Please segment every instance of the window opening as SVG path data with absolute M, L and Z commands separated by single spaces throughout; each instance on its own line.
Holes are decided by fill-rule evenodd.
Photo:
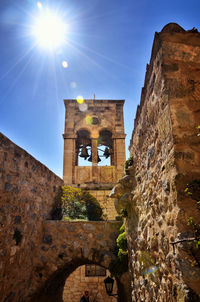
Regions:
M 81 166 L 91 166 L 92 164 L 88 159 L 91 155 L 91 141 L 90 134 L 88 130 L 82 129 L 77 132 L 76 149 L 76 165 Z
M 77 132 L 76 149 L 76 165 L 81 166 L 92 166 L 92 141 L 90 137 L 90 134 L 88 130 L 82 129 Z M 113 161 L 113 146 L 112 133 L 107 130 L 103 130 L 99 132 L 97 151 L 98 153 L 97 158 L 98 162 L 98 166 L 108 166 L 112 165 Z
M 106 276 L 106 269 L 103 267 L 97 265 L 91 264 L 93 265 L 85 265 L 85 276 L 90 277 Z

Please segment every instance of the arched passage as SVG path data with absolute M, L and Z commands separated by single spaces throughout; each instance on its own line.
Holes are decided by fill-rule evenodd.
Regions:
M 77 260 L 67 264 L 61 269 L 58 270 L 52 274 L 40 289 L 39 291 L 32 296 L 30 302 L 69 302 L 72 300 L 64 300 L 63 297 L 64 289 L 66 281 L 70 276 L 78 268 L 86 264 L 94 264 L 94 262 L 81 261 L 77 259 Z M 129 298 L 126 294 L 125 286 L 124 285 L 119 278 L 116 278 L 116 281 L 114 289 L 114 293 L 118 292 L 119 296 L 119 302 L 128 302 Z M 90 300 L 93 302 L 113 302 L 117 299 L 107 296 L 106 295 L 103 283 L 100 290 L 102 291 L 100 295 L 94 289 L 93 293 L 97 293 L 96 297 L 93 294 L 93 298 L 97 298 L 94 300 Z M 72 302 L 76 302 L 75 298 Z M 105 276 L 102 281 L 106 278 Z M 98 265 L 100 263 L 95 263 Z M 101 299 L 106 298 L 107 299 Z
M 44 221 L 43 228 L 43 234 L 41 238 L 41 245 L 38 246 L 35 252 L 35 257 L 32 277 L 30 281 L 30 293 L 25 302 L 59 302 L 63 301 L 62 298 L 64 285 L 66 280 L 79 266 L 87 264 L 95 264 L 103 267 L 108 268 L 111 260 L 115 257 L 113 252 L 121 223 L 114 221 L 103 221 L 99 222 L 79 221 L 71 222 L 53 221 Z M 120 288 L 120 280 L 117 280 L 118 284 L 118 288 Z M 125 302 L 127 300 L 123 298 L 121 301 Z
M 63 292 L 66 280 L 78 267 L 87 264 L 92 263 L 94 262 L 90 262 L 85 259 L 75 259 L 69 263 L 66 264 L 61 268 L 57 270 L 50 276 L 39 290 L 39 291 L 34 294 L 31 299 L 31 302 L 61 302 L 63 301 Z M 43 276 L 40 275 L 42 280 Z

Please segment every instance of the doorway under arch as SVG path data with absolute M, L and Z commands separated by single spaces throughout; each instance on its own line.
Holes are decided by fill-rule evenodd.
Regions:
M 64 286 L 63 295 L 63 302 L 80 302 L 80 299 L 84 291 L 89 291 L 90 301 L 93 302 L 116 302 L 116 298 L 107 295 L 105 288 L 104 281 L 105 278 L 110 275 L 109 270 L 97 265 L 93 264 L 84 265 L 80 266 L 73 271 L 67 278 Z M 117 293 L 117 284 L 115 279 L 113 293 Z

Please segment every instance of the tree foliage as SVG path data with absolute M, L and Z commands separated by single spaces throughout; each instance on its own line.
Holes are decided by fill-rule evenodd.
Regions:
M 62 212 L 63 216 L 62 220 L 81 219 L 85 220 L 96 221 L 103 220 L 102 216 L 103 214 L 102 208 L 96 198 L 89 193 L 89 192 L 81 190 L 81 189 L 68 186 L 62 186 L 62 193 L 61 197 L 62 207 Z

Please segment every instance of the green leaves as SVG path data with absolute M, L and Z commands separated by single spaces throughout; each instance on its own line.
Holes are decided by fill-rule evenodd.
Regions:
M 118 277 L 128 270 L 128 248 L 127 241 L 125 233 L 125 228 L 124 224 L 123 224 L 120 229 L 120 233 L 116 240 L 116 246 L 114 254 L 116 255 L 116 259 L 110 262 L 109 269 L 111 273 L 111 275 L 115 276 L 119 276 Z
M 117 246 L 122 250 L 126 252 L 128 248 L 127 244 L 127 240 L 125 234 L 125 232 L 124 232 L 120 234 L 119 235 L 116 241 L 117 242 Z
M 189 217 L 187 223 L 188 226 L 192 225 L 192 227 L 194 222 L 193 221 L 193 217 Z
M 62 204 L 62 212 L 63 216 L 62 220 L 72 220 L 76 219 L 87 220 L 96 221 L 103 220 L 102 216 L 103 212 L 101 207 L 99 203 L 94 196 L 93 197 L 90 193 L 77 188 L 75 188 L 68 186 L 62 186 L 62 194 L 61 198 Z
M 196 241 L 196 248 L 199 249 L 200 249 L 200 241 Z
M 133 157 L 132 155 L 128 160 L 127 159 L 124 166 L 125 174 L 128 174 L 128 168 L 133 165 L 134 162 Z
M 194 179 L 192 182 L 188 183 L 184 191 L 185 194 L 194 200 L 196 200 L 198 207 L 200 206 L 200 180 L 198 179 Z

